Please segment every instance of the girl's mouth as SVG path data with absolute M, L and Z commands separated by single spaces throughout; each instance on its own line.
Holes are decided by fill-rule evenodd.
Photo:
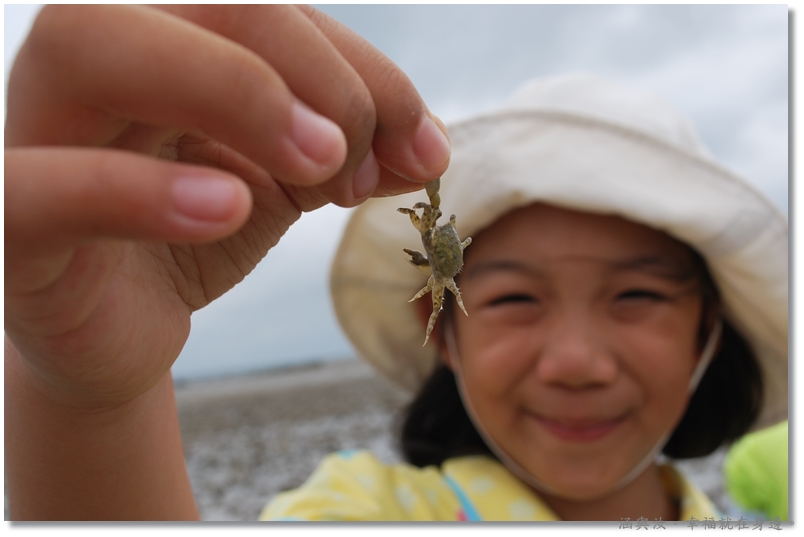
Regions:
M 627 419 L 628 415 L 627 414 L 611 419 L 603 419 L 593 418 L 580 420 L 574 419 L 551 419 L 537 415 L 533 415 L 537 422 L 555 436 L 564 440 L 576 442 L 591 442 L 603 438 L 613 431 Z

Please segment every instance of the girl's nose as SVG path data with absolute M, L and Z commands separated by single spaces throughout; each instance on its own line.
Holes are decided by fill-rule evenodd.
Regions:
M 574 389 L 607 385 L 614 381 L 617 374 L 617 363 L 616 358 L 597 334 L 588 319 L 573 318 L 560 320 L 553 326 L 540 351 L 536 368 L 538 376 L 542 382 L 558 385 Z

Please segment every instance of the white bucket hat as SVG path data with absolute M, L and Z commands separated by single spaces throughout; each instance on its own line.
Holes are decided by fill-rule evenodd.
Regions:
M 594 213 L 613 214 L 663 231 L 695 248 L 705 259 L 722 297 L 725 318 L 746 338 L 758 358 L 764 381 L 764 399 L 755 430 L 787 418 L 788 404 L 788 227 L 786 217 L 749 183 L 719 165 L 702 145 L 690 123 L 664 101 L 593 75 L 570 75 L 532 81 L 521 88 L 502 108 L 449 126 L 452 145 L 451 165 L 441 179 L 441 208 L 444 215 L 456 214 L 459 237 L 473 236 L 511 210 L 537 202 Z M 398 197 L 369 200 L 354 210 L 332 265 L 330 284 L 337 319 L 361 356 L 385 376 L 415 392 L 433 371 L 439 357 L 435 343 L 422 347 L 423 327 L 410 299 L 426 282 L 427 276 L 411 267 L 402 248 L 420 248 L 420 233 L 395 209 L 427 200 L 423 190 Z

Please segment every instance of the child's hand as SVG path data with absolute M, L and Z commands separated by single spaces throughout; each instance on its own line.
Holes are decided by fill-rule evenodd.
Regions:
M 240 282 L 301 214 L 331 201 L 348 207 L 370 197 L 411 191 L 445 171 L 449 157 L 448 143 L 406 76 L 379 52 L 345 28 L 312 9 L 289 6 L 51 6 L 43 9 L 12 70 L 8 89 L 5 162 L 5 456 L 12 519 L 178 519 L 198 517 L 185 468 L 169 369 L 183 347 L 190 329 L 190 315 Z
M 21 356 L 18 371 L 52 399 L 68 406 L 111 408 L 147 392 L 165 377 L 188 337 L 191 313 L 227 291 L 247 274 L 301 214 L 331 201 L 347 207 L 373 196 L 416 190 L 419 182 L 437 178 L 448 164 L 448 144 L 407 77 L 384 56 L 350 31 L 312 9 L 289 6 L 181 6 L 156 8 L 121 6 L 45 7 L 20 53 L 9 80 L 5 162 L 5 330 L 12 345 L 5 358 Z

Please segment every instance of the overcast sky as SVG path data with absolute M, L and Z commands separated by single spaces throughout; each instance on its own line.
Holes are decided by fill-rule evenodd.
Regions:
M 447 122 L 488 109 L 503 102 L 519 84 L 534 77 L 580 71 L 593 72 L 660 95 L 691 118 L 709 149 L 724 165 L 751 181 L 787 214 L 788 176 L 788 6 L 729 5 L 519 6 L 333 5 L 319 7 L 377 46 L 407 73 L 433 112 Z M 327 271 L 350 211 L 332 206 L 303 216 L 252 274 L 232 291 L 193 317 L 193 334 L 173 370 L 177 378 L 221 375 L 304 361 L 348 357 L 353 351 L 336 324 L 327 289 Z M 30 6 L 5 6 L 5 75 L 37 9 Z

